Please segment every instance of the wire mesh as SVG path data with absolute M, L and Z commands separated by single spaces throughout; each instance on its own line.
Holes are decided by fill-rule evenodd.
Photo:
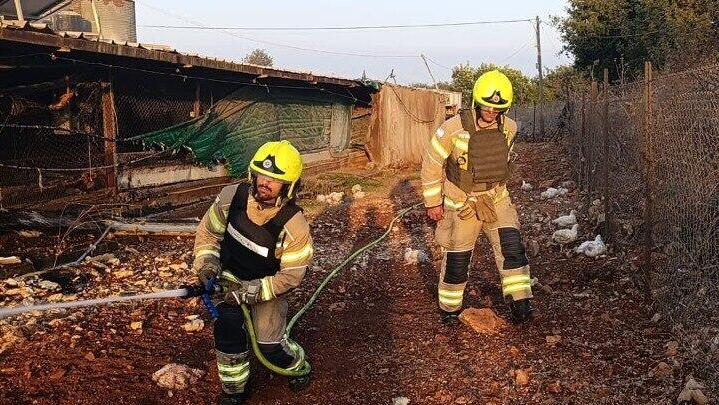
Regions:
M 719 390 L 719 285 L 719 188 L 719 65 L 656 77 L 650 80 L 602 89 L 601 85 L 584 94 L 574 94 L 569 102 L 571 114 L 566 117 L 566 141 L 574 174 L 580 186 L 594 203 L 588 212 L 598 228 L 628 259 L 624 262 L 636 271 L 637 279 L 643 282 L 657 309 L 672 323 L 674 332 L 691 354 L 699 373 L 714 391 Z M 639 273 L 640 268 L 652 269 L 648 274 Z

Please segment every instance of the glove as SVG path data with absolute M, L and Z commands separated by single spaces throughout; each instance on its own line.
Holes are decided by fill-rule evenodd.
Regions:
M 478 196 L 470 196 L 458 210 L 458 215 L 460 219 L 465 220 L 473 216 L 476 216 L 478 220 L 489 223 L 497 222 L 497 216 L 493 201 L 491 197 L 487 195 L 480 195 Z
M 225 294 L 225 302 L 235 305 L 246 304 L 253 305 L 261 301 L 261 281 L 258 279 L 247 281 L 242 280 L 238 282 L 236 282 L 224 279 L 220 279 L 219 284 Z
M 205 262 L 196 270 L 198 278 L 199 278 L 203 285 L 207 286 L 209 280 L 216 277 L 220 273 L 221 267 L 218 261 L 213 261 L 209 260 Z

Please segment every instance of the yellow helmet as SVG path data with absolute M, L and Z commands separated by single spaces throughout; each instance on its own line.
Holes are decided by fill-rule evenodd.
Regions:
M 477 104 L 502 110 L 508 109 L 512 103 L 513 99 L 513 88 L 511 82 L 506 75 L 497 70 L 492 70 L 481 75 L 476 81 L 473 88 L 473 99 L 472 104 L 473 108 Z
M 303 162 L 300 154 L 296 148 L 288 140 L 271 141 L 264 144 L 259 148 L 249 163 L 248 172 L 250 178 L 253 172 L 264 175 L 283 182 L 289 185 L 287 193 L 287 198 L 292 198 L 295 191 L 296 185 L 303 171 Z

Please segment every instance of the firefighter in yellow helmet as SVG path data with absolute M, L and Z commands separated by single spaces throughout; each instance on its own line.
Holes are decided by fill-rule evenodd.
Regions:
M 516 132 L 516 123 L 504 115 L 513 102 L 513 89 L 510 80 L 501 72 L 494 70 L 482 74 L 474 84 L 472 106 L 443 123 L 432 137 L 424 154 L 421 175 L 423 196 L 428 216 L 437 223 L 435 237 L 443 252 L 443 257 L 438 288 L 438 299 L 443 322 L 455 323 L 463 302 L 463 296 L 476 239 L 482 231 L 490 241 L 500 276 L 502 293 L 508 303 L 512 321 L 519 323 L 528 320 L 532 311 L 530 300 L 532 296 L 528 261 L 521 238 L 517 212 L 511 201 L 506 184 L 510 176 L 511 166 L 510 156 Z
M 287 140 L 266 143 L 259 148 L 249 163 L 248 176 L 250 182 L 225 187 L 207 211 L 198 227 L 195 241 L 193 267 L 204 284 L 211 278 L 218 277 L 218 283 L 226 294 L 223 302 L 218 305 L 219 316 L 214 325 L 214 335 L 219 378 L 223 389 L 219 403 L 234 404 L 242 403 L 247 398 L 246 385 L 250 375 L 249 348 L 240 303 L 250 306 L 253 323 L 260 349 L 268 360 L 277 366 L 294 370 L 301 369 L 306 361 L 303 350 L 297 343 L 285 337 L 287 302 L 283 295 L 300 284 L 313 254 L 313 250 L 309 227 L 300 207 L 294 203 L 304 165 L 299 153 Z M 301 388 L 309 382 L 309 376 L 290 379 L 290 388 Z

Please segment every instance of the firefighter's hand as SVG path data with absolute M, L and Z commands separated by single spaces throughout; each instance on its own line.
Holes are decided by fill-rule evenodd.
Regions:
M 209 280 L 216 277 L 220 273 L 221 267 L 219 261 L 208 260 L 199 267 L 196 271 L 198 277 L 203 284 L 203 285 L 207 286 Z
M 261 281 L 259 280 L 243 281 L 235 282 L 221 279 L 221 285 L 225 293 L 225 302 L 236 305 L 245 304 L 253 305 L 260 301 L 261 291 Z
M 427 214 L 429 218 L 435 221 L 439 221 L 439 220 L 443 219 L 444 213 L 444 209 L 443 205 L 438 205 L 438 206 L 427 208 Z
M 462 206 L 458 208 L 457 213 L 458 217 L 462 220 L 466 220 L 472 217 L 477 216 L 477 199 L 474 197 L 469 197 Z

